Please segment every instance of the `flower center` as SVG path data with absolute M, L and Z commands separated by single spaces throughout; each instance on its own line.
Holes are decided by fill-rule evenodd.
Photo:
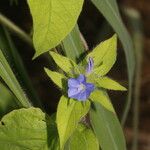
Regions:
M 87 88 L 86 87 L 85 85 L 81 83 L 78 88 L 78 91 L 83 91 Z

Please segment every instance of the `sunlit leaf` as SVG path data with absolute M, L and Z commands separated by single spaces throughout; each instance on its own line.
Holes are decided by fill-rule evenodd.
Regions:
M 71 99 L 69 99 L 64 96 L 62 96 L 59 102 L 57 110 L 57 115 L 56 119 L 57 125 L 60 141 L 60 147 L 63 148 L 66 142 L 75 130 L 77 126 L 79 121 L 80 121 L 82 117 L 86 115 L 90 108 L 90 103 L 91 102 L 87 101 L 84 103 L 82 103 L 78 101 Z
M 59 88 L 64 89 L 65 88 L 65 84 L 66 78 L 64 75 L 54 71 L 48 70 L 50 69 L 45 68 L 45 71 L 50 78 Z
M 54 60 L 55 62 L 64 72 L 72 74 L 74 70 L 74 68 L 77 68 L 77 66 L 73 60 L 72 62 L 72 60 L 57 53 L 51 51 L 50 54 Z
M 40 109 L 36 108 L 32 108 L 26 109 L 22 108 L 24 109 L 15 110 L 4 116 L 0 122 L 0 149 L 7 150 L 11 149 L 15 150 L 19 149 L 23 150 L 30 149 L 35 150 L 33 149 L 49 150 L 49 148 L 59 150 L 59 147 L 57 131 L 55 124 L 51 121 L 47 115 L 43 113 Z
M 101 78 L 96 78 L 96 82 L 98 87 L 100 87 L 111 90 L 117 90 L 124 91 L 128 90 L 117 82 L 107 77 L 99 77 Z
M 33 19 L 33 29 L 34 27 L 33 41 L 35 46 L 36 52 L 35 56 L 38 56 L 43 53 L 55 47 L 61 42 L 73 28 L 75 25 L 82 8 L 83 2 L 83 0 L 62 0 L 64 1 L 56 0 L 45 0 L 41 2 L 41 0 L 28 0 L 28 2 Z
M 91 53 L 89 53 L 87 57 L 89 58 L 89 57 L 93 58 L 94 62 L 94 71 L 93 71 L 94 73 L 99 75 L 102 76 L 109 72 L 109 71 L 112 67 L 114 64 L 116 60 L 116 58 L 117 52 L 116 54 L 117 46 L 117 38 L 115 34 L 114 36 L 107 40 L 101 43 L 95 48 L 93 50 Z
M 77 128 L 71 137 L 68 141 L 66 145 L 65 146 L 65 150 L 99 150 L 99 143 L 97 139 L 92 130 L 84 125 L 80 124 L 79 124 Z
M 95 90 L 95 91 L 91 93 L 90 98 L 91 101 L 100 103 L 101 105 L 110 111 L 114 112 L 115 114 L 115 111 L 109 98 L 108 93 L 107 95 L 106 91 L 102 90 Z

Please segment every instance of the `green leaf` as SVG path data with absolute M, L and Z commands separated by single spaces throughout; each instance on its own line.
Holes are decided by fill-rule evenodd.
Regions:
M 125 25 L 123 23 L 119 13 L 117 4 L 116 0 L 91 0 L 93 3 L 104 16 L 106 19 L 110 24 L 113 28 L 114 30 L 118 35 L 120 40 L 121 40 L 125 53 L 127 62 L 128 74 L 129 82 L 128 95 L 128 99 L 126 104 L 127 108 L 124 113 L 123 118 L 122 124 L 124 124 L 128 113 L 130 108 L 132 92 L 132 86 L 134 79 L 133 81 L 134 76 L 135 62 L 134 48 L 132 40 L 126 29 Z
M 102 90 L 95 90 L 95 91 L 91 93 L 90 98 L 91 101 L 100 103 L 101 105 L 110 111 L 114 113 L 115 113 L 115 111 L 110 100 L 108 95 L 106 91 Z
M 51 121 L 47 115 L 43 113 L 40 109 L 31 107 L 33 108 L 15 110 L 3 117 L 0 123 L 0 149 L 6 150 L 10 149 L 17 150 L 25 150 L 29 149 L 36 150 L 40 149 L 43 150 L 49 150 L 50 147 L 55 148 L 53 149 L 59 150 L 58 148 L 59 144 L 54 144 L 56 141 L 58 136 L 57 134 L 56 125 L 52 122 Z
M 16 73 L 18 78 L 17 79 L 19 83 L 19 80 L 23 89 L 26 89 L 26 93 L 34 105 L 35 106 L 42 107 L 41 103 L 32 85 L 31 80 L 30 80 L 24 65 L 19 54 L 11 37 L 8 30 L 5 27 L 1 26 L 0 27 L 0 48 L 4 54 L 4 55 L 8 62 L 11 68 L 11 66 L 13 67 L 13 71 Z
M 73 73 L 75 68 L 77 68 L 77 66 L 75 62 L 68 58 L 58 54 L 59 53 L 52 52 L 51 50 L 50 54 L 54 60 L 57 65 L 65 72 L 71 74 Z
M 48 140 L 47 138 L 48 148 L 49 146 L 48 150 L 60 150 L 60 142 L 58 133 L 57 126 L 55 120 L 52 119 L 54 118 L 50 118 L 50 120 L 46 122 L 50 122 L 48 123 L 47 124 L 47 128 Z
M 116 58 L 117 52 L 116 54 L 117 46 L 117 38 L 115 34 L 114 36 L 107 40 L 101 43 L 94 49 L 93 50 L 91 53 L 89 53 L 87 57 L 89 57 L 93 58 L 94 62 L 94 68 L 95 68 L 93 72 L 96 74 L 99 74 L 101 76 L 105 75 L 110 70 L 114 64 L 116 60 Z
M 117 82 L 107 77 L 99 77 L 101 78 L 96 78 L 96 82 L 98 87 L 100 87 L 111 90 L 119 90 L 124 91 L 128 90 Z
M 92 126 L 101 146 L 102 150 L 126 150 L 125 138 L 124 137 L 123 132 L 117 117 L 116 114 L 111 112 L 107 110 L 100 104 L 96 102 L 94 102 L 93 105 L 93 107 L 90 112 L 90 117 Z
M 91 102 L 87 101 L 84 103 L 71 99 L 69 99 L 64 96 L 62 96 L 60 100 L 58 105 L 56 119 L 57 125 L 60 141 L 60 147 L 63 148 L 66 142 L 75 130 L 78 124 L 78 123 L 81 119 L 83 117 L 86 115 L 90 108 L 90 103 Z
M 64 75 L 54 71 L 48 70 L 50 69 L 45 68 L 45 71 L 50 78 L 59 88 L 64 89 L 65 85 L 65 82 L 67 79 Z
M 65 149 L 63 150 L 99 150 L 99 143 L 92 130 L 84 125 L 80 124 L 79 124 L 77 128 L 66 144 L 65 147 Z
M 63 41 L 62 44 L 64 48 L 64 51 L 67 57 L 71 59 L 76 62 L 78 61 L 78 60 L 85 51 L 84 48 L 83 44 L 80 37 L 80 32 L 77 24 L 73 29 L 67 36 Z
M 75 25 L 79 15 L 82 9 L 83 4 L 83 0 L 62 0 L 64 1 L 56 0 L 44 0 L 42 3 L 41 0 L 28 0 L 28 2 L 33 19 L 33 29 L 34 27 L 33 41 L 35 46 L 36 52 L 35 56 L 38 56 L 43 53 L 57 46 L 67 35 L 72 30 Z
M 127 62 L 129 74 L 129 78 L 131 79 L 133 78 L 135 63 L 134 51 L 133 44 L 131 38 L 126 29 L 123 23 L 119 13 L 118 8 L 116 1 L 117 0 L 110 0 L 112 1 L 107 0 L 103 1 L 99 0 L 91 0 L 93 3 L 104 16 L 111 25 L 115 31 L 118 35 L 123 45 L 125 51 Z
M 16 101 L 15 96 L 3 85 L 0 81 L 0 117 L 1 119 L 3 115 L 4 117 L 4 115 L 12 110 L 17 109 L 17 104 L 15 103 Z
M 29 101 L 21 87 L 16 78 L 8 63 L 3 54 L 1 50 L 0 51 L 0 76 L 4 81 L 13 93 L 17 98 L 18 101 L 17 101 L 19 105 L 21 105 L 23 107 L 29 107 L 32 105 L 29 102 Z

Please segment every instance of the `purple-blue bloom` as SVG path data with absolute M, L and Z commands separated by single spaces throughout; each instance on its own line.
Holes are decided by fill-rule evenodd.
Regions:
M 93 71 L 94 63 L 93 58 L 89 57 L 88 64 L 86 69 L 86 73 L 89 74 Z
M 68 79 L 68 97 L 76 99 L 80 101 L 84 101 L 89 97 L 91 93 L 94 89 L 95 88 L 94 85 L 95 84 L 89 83 L 86 82 L 86 78 L 85 75 L 81 74 L 80 74 L 78 78 L 72 78 Z

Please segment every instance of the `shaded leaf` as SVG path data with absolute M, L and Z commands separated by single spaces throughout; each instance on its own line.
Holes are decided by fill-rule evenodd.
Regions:
M 67 36 L 63 41 L 62 44 L 64 48 L 64 51 L 67 57 L 71 59 L 76 62 L 78 61 L 78 60 L 84 52 L 84 47 L 80 37 L 80 32 L 77 24 L 73 29 Z
M 10 66 L 11 67 L 13 67 L 13 71 L 18 75 L 16 77 L 18 81 L 21 85 L 23 89 L 26 89 L 26 93 L 29 97 L 29 98 L 35 106 L 42 107 L 41 103 L 32 85 L 31 80 L 30 80 L 24 65 L 22 60 L 21 59 L 21 58 L 9 33 L 5 27 L 1 26 L 0 27 L 0 48 L 2 51 L 4 55 Z
M 7 61 L 4 56 L 1 50 L 0 51 L 0 76 L 4 81 L 13 93 L 17 98 L 18 102 L 18 104 L 24 107 L 29 107 L 32 105 L 29 102 L 29 101 L 20 85 L 17 80 Z
M 1 82 L 0 85 L 0 118 L 6 114 L 7 113 L 13 110 L 18 108 L 17 104 L 15 103 L 16 101 L 15 97 Z
M 118 35 L 118 36 L 122 43 L 124 49 L 127 62 L 128 75 L 129 81 L 128 95 L 128 99 L 126 103 L 126 107 L 125 111 L 123 115 L 122 124 L 124 124 L 128 113 L 130 108 L 132 92 L 132 86 L 134 79 L 133 81 L 134 76 L 135 62 L 134 48 L 132 40 L 125 27 L 123 23 L 119 13 L 117 4 L 116 0 L 91 0 L 93 3 L 104 16 L 106 19 L 110 24 L 113 28 L 114 30 Z
M 126 147 L 124 135 L 117 117 L 116 114 L 109 111 L 103 107 L 100 103 L 94 101 L 93 106 L 90 112 L 90 117 L 92 126 L 101 146 L 102 150 L 126 150 Z

